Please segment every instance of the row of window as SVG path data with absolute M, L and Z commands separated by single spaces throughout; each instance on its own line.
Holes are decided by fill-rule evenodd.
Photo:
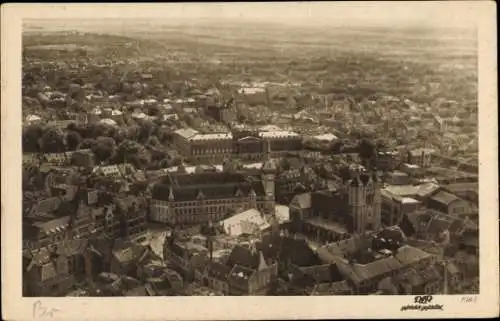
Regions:
M 203 201 L 205 205 L 220 204 L 227 204 L 243 202 L 247 201 L 251 199 L 250 197 L 233 197 L 235 198 L 219 199 L 207 200 L 203 200 Z M 198 207 L 200 203 L 199 201 L 187 201 L 183 202 L 174 202 L 174 207 L 180 207 L 193 206 Z M 166 207 L 170 206 L 168 201 L 158 200 L 152 200 L 152 204 L 156 207 Z
M 205 222 L 209 220 L 217 220 L 223 217 L 225 213 L 219 213 L 215 214 L 211 213 L 210 214 L 204 215 L 191 215 L 177 216 L 177 218 L 176 222 L 182 223 L 186 223 L 191 224 L 196 223 Z
M 218 213 L 226 211 L 229 208 L 233 206 L 229 205 L 212 205 L 210 206 L 197 207 L 183 208 L 179 208 L 175 210 L 175 214 L 178 215 L 198 215 L 196 214 L 201 215 L 208 213 L 208 214 L 213 213 Z M 240 204 L 243 205 L 245 204 Z
M 134 235 L 141 234 L 145 232 L 146 232 L 146 227 L 143 225 L 141 225 L 137 227 L 133 229 L 132 228 L 129 232 L 129 235 Z
M 232 153 L 232 148 L 203 148 L 199 149 L 197 148 L 193 148 L 192 151 L 192 155 L 203 155 L 207 154 L 211 155 L 216 154 L 228 154 Z

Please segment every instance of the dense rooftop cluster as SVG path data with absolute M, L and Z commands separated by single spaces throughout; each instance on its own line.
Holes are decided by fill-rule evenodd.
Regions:
M 450 76 L 450 70 L 410 59 L 398 60 L 389 53 L 378 58 L 357 52 L 337 52 L 334 58 L 306 52 L 279 56 L 273 49 L 258 49 L 239 61 L 216 43 L 202 43 L 195 54 L 189 37 L 182 41 L 171 38 L 170 48 L 156 32 L 147 40 L 138 35 L 129 37 L 73 31 L 27 33 L 23 42 L 23 292 L 30 296 L 283 295 L 414 294 L 469 293 L 477 292 L 478 268 L 478 188 L 476 91 L 473 71 L 463 70 L 459 77 Z M 233 54 L 243 49 L 235 46 Z

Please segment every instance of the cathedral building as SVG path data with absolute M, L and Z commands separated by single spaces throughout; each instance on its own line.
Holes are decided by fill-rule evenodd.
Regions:
M 296 229 L 294 232 L 305 235 L 320 242 L 332 242 L 347 238 L 353 234 L 361 234 L 371 231 L 377 231 L 381 226 L 381 198 L 380 191 L 381 187 L 378 177 L 374 174 L 365 172 L 355 174 L 336 189 L 319 191 L 311 193 L 310 201 L 308 208 L 296 207 L 291 207 L 291 216 L 294 221 L 293 225 Z

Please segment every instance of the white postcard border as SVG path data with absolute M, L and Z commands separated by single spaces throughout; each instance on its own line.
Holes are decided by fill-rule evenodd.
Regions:
M 267 319 L 344 318 L 425 318 L 486 317 L 498 315 L 499 303 L 498 227 L 497 122 L 497 81 L 495 3 L 487 1 L 464 2 L 471 14 L 477 16 L 479 55 L 479 107 L 480 193 L 480 294 L 474 303 L 462 303 L 463 295 L 434 296 L 434 301 L 444 307 L 443 311 L 401 311 L 400 307 L 413 303 L 413 296 L 349 296 L 317 297 L 234 297 L 74 298 L 22 298 L 21 283 L 21 220 L 19 215 L 21 206 L 21 125 L 21 21 L 27 18 L 111 17 L 130 17 L 158 15 L 158 10 L 170 10 L 164 5 L 109 4 L 45 5 L 31 5 L 15 4 L 2 6 L 2 103 L 1 108 L 2 169 L 1 173 L 2 257 L 2 305 L 3 317 L 8 320 L 33 320 L 33 305 L 37 302 L 48 308 L 58 309 L 51 320 L 164 320 L 168 319 L 189 320 Z M 416 2 L 408 2 L 409 7 Z

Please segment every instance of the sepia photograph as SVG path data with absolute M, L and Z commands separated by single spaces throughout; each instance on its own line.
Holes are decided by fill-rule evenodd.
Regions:
M 381 316 L 445 316 L 470 309 L 470 316 L 498 316 L 498 224 L 496 48 L 495 5 L 491 2 L 417 2 L 333 2 L 136 4 L 16 5 L 2 6 L 2 99 L 2 145 L 2 226 L 10 225 L 2 243 L 12 246 L 7 253 L 2 246 L 2 276 L 9 256 L 9 271 L 19 283 L 1 284 L 26 304 L 25 318 L 75 319 L 79 314 L 63 304 L 80 305 L 80 311 L 99 318 L 168 319 L 230 319 L 373 316 L 351 307 L 365 304 L 367 312 L 391 305 Z M 14 320 L 21 317 L 20 306 L 12 297 L 8 307 Z M 101 303 L 101 311 L 85 312 L 82 301 L 92 305 Z M 179 309 L 165 314 L 158 304 Z M 121 312 L 110 309 L 120 296 Z M 142 307 L 140 314 L 130 314 L 131 305 Z

